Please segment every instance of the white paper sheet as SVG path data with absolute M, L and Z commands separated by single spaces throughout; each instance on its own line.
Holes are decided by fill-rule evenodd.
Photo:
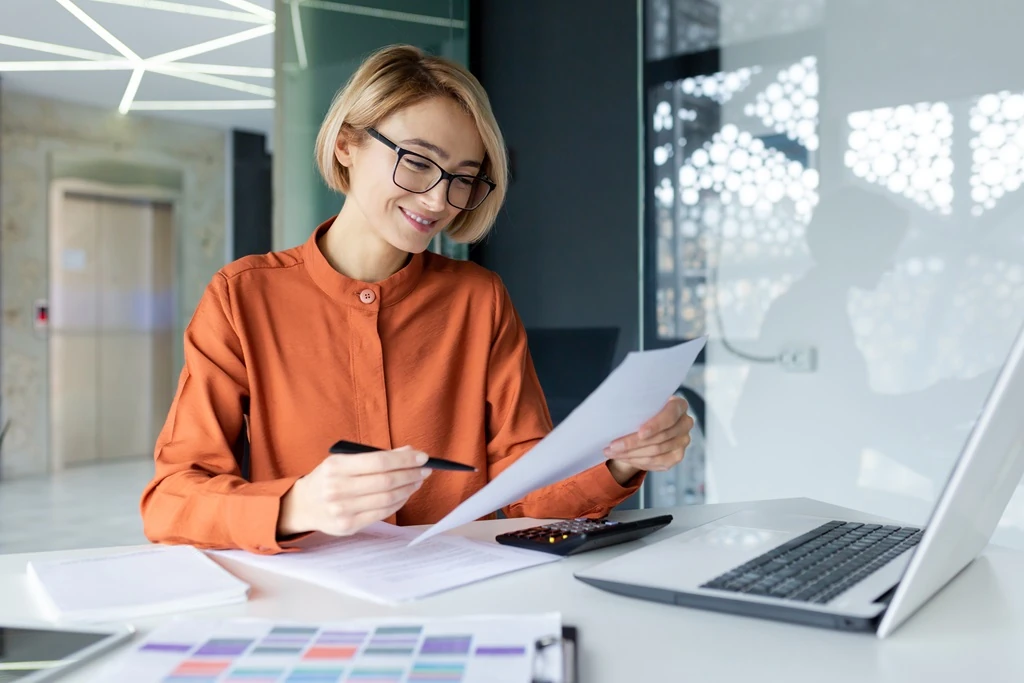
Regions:
M 250 587 L 229 573 L 198 549 L 183 546 L 154 546 L 129 552 L 117 551 L 94 557 L 54 560 L 34 560 L 28 564 L 27 571 L 30 583 L 38 593 L 44 610 L 55 620 L 98 622 L 128 620 L 143 616 L 230 604 L 245 601 Z
M 668 348 L 630 353 L 596 390 L 546 437 L 496 478 L 411 542 L 413 546 L 443 532 L 481 518 L 535 490 L 577 474 L 604 461 L 603 449 L 613 440 L 637 431 L 641 425 L 654 416 L 682 383 L 707 340 L 703 337 Z
M 99 680 L 150 683 L 191 680 L 209 682 L 245 681 L 258 682 L 372 681 L 379 683 L 400 683 L 408 681 L 459 681 L 463 683 L 521 683 L 535 679 L 536 665 L 543 665 L 544 680 L 562 681 L 562 648 L 551 647 L 538 651 L 537 641 L 560 636 L 562 625 L 559 613 L 439 618 L 410 617 L 351 620 L 321 623 L 279 622 L 261 619 L 203 620 L 173 620 L 160 625 L 141 642 L 105 667 Z
M 305 539 L 299 544 L 303 551 L 269 556 L 251 554 L 243 551 L 213 551 L 217 555 L 263 569 L 303 580 L 361 598 L 386 604 L 393 604 L 426 596 L 499 575 L 558 560 L 558 556 L 473 540 L 457 536 L 448 536 L 414 548 L 408 547 L 409 541 L 419 533 L 418 529 L 399 527 L 379 522 L 352 536 L 339 538 L 316 534 Z

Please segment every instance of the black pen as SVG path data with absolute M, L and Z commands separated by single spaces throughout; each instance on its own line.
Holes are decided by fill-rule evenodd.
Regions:
M 351 454 L 373 452 L 384 450 L 389 450 L 348 441 L 342 440 L 332 445 L 330 449 L 330 453 L 335 454 Z M 471 472 L 477 471 L 475 467 L 449 460 L 430 457 L 422 467 L 432 469 Z

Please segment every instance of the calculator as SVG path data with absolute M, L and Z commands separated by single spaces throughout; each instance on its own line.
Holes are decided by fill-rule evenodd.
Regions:
M 595 520 L 582 518 L 562 521 L 501 534 L 495 537 L 500 544 L 566 556 L 613 545 L 643 537 L 668 525 L 673 520 L 672 515 L 663 515 L 646 519 L 631 521 L 616 521 L 604 519 Z

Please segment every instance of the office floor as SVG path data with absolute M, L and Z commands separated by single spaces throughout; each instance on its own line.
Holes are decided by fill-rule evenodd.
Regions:
M 139 510 L 139 501 L 142 490 L 152 475 L 153 465 L 151 458 L 107 463 L 74 468 L 51 476 L 0 481 L 0 554 L 63 549 L 145 543 Z

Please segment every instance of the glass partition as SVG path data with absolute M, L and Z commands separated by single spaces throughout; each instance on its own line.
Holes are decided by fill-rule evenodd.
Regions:
M 1024 5 L 1000 1 L 981 14 L 968 3 L 936 3 L 930 0 L 644 0 L 645 254 L 644 337 L 647 348 L 709 334 L 708 350 L 691 383 L 704 400 L 706 472 L 697 484 L 662 478 L 661 491 L 700 491 L 709 502 L 808 496 L 917 523 L 923 522 L 945 481 L 1024 317 L 1024 79 L 1013 53 Z M 1024 547 L 1024 496 L 1018 494 L 1005 515 L 997 538 Z
M 274 146 L 275 168 L 275 214 L 274 245 L 277 250 L 303 243 L 317 225 L 337 213 L 344 200 L 325 186 L 316 169 L 313 156 L 316 135 L 333 97 L 369 53 L 388 44 L 407 43 L 466 64 L 468 60 L 468 0 L 419 0 L 415 3 L 390 0 L 335 2 L 331 0 L 277 0 L 277 39 L 275 53 L 277 108 Z M 453 245 L 443 236 L 433 248 L 452 256 L 465 258 L 465 245 Z

